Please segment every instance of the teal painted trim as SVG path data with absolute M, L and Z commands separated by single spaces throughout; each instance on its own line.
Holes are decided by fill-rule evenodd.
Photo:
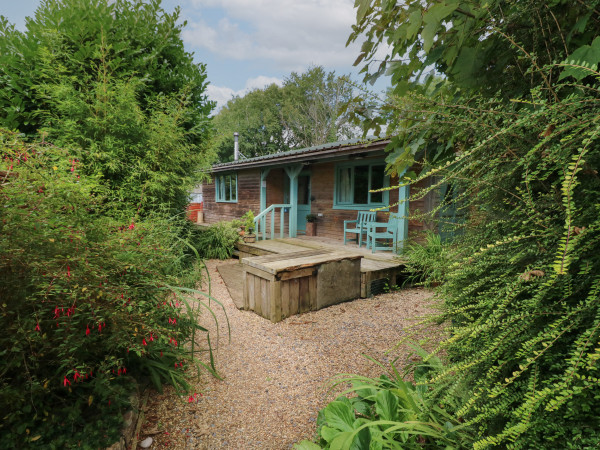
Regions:
M 359 204 L 343 204 L 339 205 L 334 205 L 331 209 L 338 210 L 363 211 L 366 210 L 376 209 L 379 211 L 389 211 L 389 208 L 387 204 L 371 204 L 367 205 Z
M 405 241 L 408 239 L 409 223 L 409 207 L 410 185 L 399 187 L 399 195 L 398 216 L 398 235 L 397 251 L 399 252 L 403 250 Z
M 409 209 L 410 185 L 408 185 L 399 187 L 399 194 L 398 215 L 397 213 L 398 220 L 397 245 L 396 252 L 400 254 L 404 249 L 405 242 L 408 238 L 409 226 Z M 398 176 L 399 181 L 400 181 L 409 168 L 405 168 Z
M 302 170 L 303 165 L 299 164 L 300 165 L 289 166 L 285 168 L 286 173 L 290 179 L 290 202 L 291 206 L 289 218 L 289 233 L 290 237 L 297 237 L 297 228 L 298 206 L 298 176 Z
M 334 170 L 334 185 L 333 204 L 332 209 L 361 210 L 366 210 L 378 208 L 386 208 L 389 204 L 389 191 L 382 191 L 382 202 L 362 204 L 338 202 L 339 178 L 339 174 L 342 169 L 350 167 L 363 166 L 376 166 L 385 165 L 385 159 L 376 159 L 374 160 L 360 160 L 349 162 L 345 162 L 336 164 Z M 384 175 L 383 187 L 385 188 L 390 186 L 390 179 L 389 175 Z M 354 189 L 354 173 L 353 171 L 351 183 L 352 189 Z M 369 186 L 371 186 L 371 168 L 369 171 Z M 353 190 L 351 194 L 355 194 Z
M 234 173 L 222 174 L 215 177 L 215 202 L 220 203 L 238 203 L 238 181 L 237 172 Z M 230 177 L 235 175 L 235 200 L 226 200 L 220 196 L 222 188 L 224 190 L 221 186 L 220 179 L 222 177 Z

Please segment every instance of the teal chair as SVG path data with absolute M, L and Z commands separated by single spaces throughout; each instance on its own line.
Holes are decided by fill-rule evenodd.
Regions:
M 366 244 L 367 250 L 370 246 L 374 254 L 376 250 L 393 250 L 396 254 L 398 243 L 398 216 L 391 214 L 390 215 L 388 222 L 370 222 L 366 224 L 367 232 L 366 230 L 367 236 Z M 391 245 L 377 244 L 378 241 L 384 240 L 386 241 L 391 240 Z
M 363 234 L 366 234 L 367 229 L 365 224 L 376 221 L 376 212 L 364 211 L 359 211 L 358 215 L 356 220 L 348 220 L 344 221 L 344 244 L 345 246 L 348 240 L 356 241 L 360 248 L 363 242 Z M 347 233 L 355 234 L 357 235 L 356 239 L 352 238 L 347 240 Z

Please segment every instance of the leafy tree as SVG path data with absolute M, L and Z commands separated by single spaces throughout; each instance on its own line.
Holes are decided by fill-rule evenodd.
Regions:
M 293 73 L 284 81 L 285 101 L 283 111 L 283 123 L 291 135 L 291 140 L 296 147 L 308 147 L 338 140 L 349 139 L 355 136 L 356 131 L 349 123 L 347 113 L 341 111 L 343 104 L 348 104 L 352 98 L 354 90 L 347 76 L 337 77 L 334 72 L 326 73 L 321 66 L 309 68 L 304 74 Z
M 192 56 L 184 50 L 180 34 L 183 25 L 178 24 L 179 10 L 170 15 L 161 9 L 160 1 L 144 2 L 140 0 L 50 0 L 43 3 L 26 25 L 27 29 L 23 34 L 2 19 L 0 30 L 0 124 L 33 136 L 40 129 L 55 144 L 78 149 L 76 158 L 89 174 L 98 174 L 110 188 L 115 199 L 141 212 L 161 208 L 174 212 L 182 210 L 190 188 L 197 180 L 197 169 L 208 163 L 210 156 L 206 147 L 210 131 L 208 117 L 213 105 L 205 98 L 206 78 L 204 65 L 194 63 Z
M 221 161 L 233 160 L 233 133 L 238 131 L 240 152 L 248 158 L 288 150 L 295 147 L 308 147 L 338 140 L 349 139 L 356 136 L 358 130 L 349 123 L 349 112 L 343 110 L 342 105 L 350 102 L 354 90 L 347 77 L 337 77 L 334 72 L 326 73 L 322 67 L 316 66 L 300 74 L 293 72 L 284 82 L 282 87 L 273 84 L 263 89 L 256 89 L 241 97 L 235 97 L 214 117 L 216 136 L 213 146 L 218 153 Z
M 420 82 L 423 74 L 434 68 L 457 87 L 489 96 L 500 94 L 504 100 L 528 94 L 529 89 L 541 85 L 548 89 L 558 76 L 559 68 L 550 69 L 547 75 L 540 68 L 562 60 L 595 37 L 598 24 L 597 1 L 586 2 L 562 0 L 539 1 L 529 0 L 439 0 L 391 2 L 384 0 L 357 0 L 357 21 L 348 42 L 365 38 L 355 65 L 365 62 L 362 70 L 367 81 L 375 79 L 386 71 L 391 74 L 396 93 L 401 93 Z M 391 49 L 382 60 L 374 58 L 383 43 Z
M 199 364 L 195 359 L 197 332 L 206 332 L 196 323 L 198 311 L 189 305 L 178 285 L 194 285 L 197 279 L 187 280 L 186 247 L 172 221 L 155 216 L 134 221 L 123 222 L 112 218 L 110 193 L 95 177 L 86 175 L 81 166 L 73 167 L 73 152 L 47 143 L 25 143 L 16 134 L 0 129 L 0 275 L 0 326 L 3 331 L 0 337 L 0 407 L 4 411 L 0 429 L 2 448 L 103 448 L 117 441 L 133 380 L 144 383 L 149 378 L 160 391 L 162 383 L 173 383 L 182 394 L 189 388 L 187 380 L 194 371 L 185 374 L 183 368 Z
M 116 441 L 133 382 L 150 379 L 159 390 L 163 383 L 174 384 L 181 393 L 189 388 L 183 365 L 200 364 L 194 357 L 198 327 L 196 312 L 180 293 L 197 283 L 183 223 L 171 215 L 183 210 L 190 186 L 198 179 L 195 171 L 211 158 L 206 146 L 210 132 L 209 113 L 212 107 L 205 97 L 206 77 L 203 66 L 195 64 L 181 42 L 177 11 L 169 15 L 160 8 L 160 1 L 44 0 L 23 34 L 0 18 L 0 280 L 0 325 L 4 331 L 0 339 L 0 407 L 6 412 L 0 425 L 1 448 L 102 448 Z
M 273 84 L 263 89 L 254 89 L 243 97 L 237 96 L 229 101 L 214 118 L 213 123 L 215 127 L 215 140 L 213 146 L 217 149 L 219 160 L 223 162 L 233 159 L 234 138 L 232 133 L 239 132 L 239 148 L 241 153 L 247 157 L 261 156 L 267 154 L 288 150 L 288 139 L 281 120 L 282 114 L 281 110 L 283 103 L 284 93 L 281 87 Z
M 412 265 L 435 271 L 445 281 L 437 292 L 445 307 L 439 319 L 448 324 L 451 336 L 437 349 L 447 355 L 447 365 L 430 376 L 426 398 L 429 409 L 425 416 L 451 411 L 458 426 L 440 431 L 439 442 L 463 433 L 463 445 L 476 448 L 594 448 L 600 439 L 599 355 L 600 331 L 600 226 L 598 205 L 600 152 L 598 101 L 600 95 L 597 26 L 600 21 L 597 2 L 570 2 L 554 0 L 392 2 L 357 0 L 357 24 L 351 40 L 365 32 L 367 38 L 357 63 L 364 61 L 368 79 L 387 69 L 395 81 L 395 99 L 383 106 L 398 134 L 387 161 L 397 171 L 419 160 L 423 168 L 416 181 L 429 177 L 437 180 L 431 188 L 413 192 L 413 201 L 448 183 L 456 195 L 444 199 L 431 218 L 453 204 L 465 219 L 454 227 L 459 233 L 452 244 L 441 250 L 436 261 L 413 260 Z M 391 44 L 392 54 L 371 74 L 369 68 L 381 43 Z M 433 66 L 444 78 L 435 82 L 419 77 L 419 72 Z M 414 422 L 409 432 L 429 437 Z M 383 424 L 391 430 L 405 429 L 407 425 Z

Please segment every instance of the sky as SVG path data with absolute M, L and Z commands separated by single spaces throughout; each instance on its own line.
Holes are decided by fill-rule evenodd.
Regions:
M 359 53 L 360 42 L 347 47 L 345 45 L 355 19 L 354 0 L 162 0 L 162 8 L 171 13 L 178 5 L 181 10 L 181 18 L 188 22 L 182 34 L 186 50 L 194 54 L 195 61 L 205 63 L 210 84 L 207 91 L 209 98 L 217 102 L 219 108 L 235 95 L 243 95 L 251 89 L 264 87 L 272 83 L 280 84 L 292 72 L 303 72 L 311 66 L 322 65 L 326 71 L 334 71 L 339 75 L 350 75 L 354 81 L 359 82 L 363 79 L 352 65 Z M 0 14 L 5 16 L 21 30 L 25 28 L 25 17 L 33 15 L 41 0 L 0 0 Z M 373 87 L 376 92 L 383 91 L 388 84 L 387 80 L 382 80 Z

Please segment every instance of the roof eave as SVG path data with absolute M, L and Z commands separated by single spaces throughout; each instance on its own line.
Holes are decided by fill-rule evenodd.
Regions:
M 234 163 L 225 163 L 212 166 L 211 173 L 230 171 L 258 167 L 287 165 L 298 162 L 328 159 L 335 157 L 346 156 L 368 152 L 375 152 L 383 150 L 389 143 L 391 139 L 382 139 L 375 142 L 371 141 L 349 145 L 342 145 L 330 148 L 310 150 L 303 152 L 288 154 L 284 154 L 265 159 L 261 157 L 247 160 L 240 160 Z

